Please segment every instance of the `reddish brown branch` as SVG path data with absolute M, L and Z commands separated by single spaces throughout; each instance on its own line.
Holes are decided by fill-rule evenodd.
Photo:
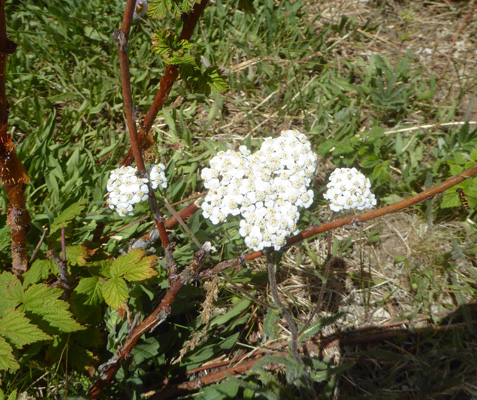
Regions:
M 27 241 L 26 236 L 28 232 L 30 220 L 30 215 L 26 208 L 26 198 L 24 194 L 24 185 L 30 182 L 27 171 L 15 153 L 15 146 L 12 142 L 11 136 L 7 133 L 8 121 L 8 104 L 6 99 L 5 78 L 8 55 L 14 52 L 16 48 L 16 44 L 8 40 L 6 32 L 6 23 L 4 7 L 6 1 L 0 0 L 0 179 L 5 186 L 10 204 L 8 205 L 7 222 L 8 226 L 12 229 L 12 242 L 11 246 L 12 262 L 12 270 L 15 274 L 20 275 L 27 271 L 28 264 L 27 245 Z
M 116 30 L 113 36 L 118 43 L 121 78 L 123 96 L 126 116 L 128 129 L 130 136 L 131 144 L 137 167 L 138 173 L 144 176 L 146 174 L 146 170 L 140 147 L 134 113 L 134 109 L 131 90 L 129 63 L 129 35 L 132 22 L 135 4 L 135 0 L 128 0 L 126 6 L 122 26 L 120 30 Z M 149 183 L 148 197 L 150 206 L 160 237 L 166 256 L 168 263 L 172 265 L 173 261 L 172 253 L 168 249 L 169 243 L 163 220 L 160 213 L 156 197 Z
M 162 109 L 169 96 L 171 90 L 178 77 L 178 67 L 175 65 L 169 65 L 165 67 L 164 74 L 160 81 L 160 86 L 153 103 L 147 113 L 144 120 L 144 127 L 140 129 L 139 136 L 139 142 L 142 150 L 151 147 L 154 142 L 152 138 L 149 134 L 151 128 L 159 111 Z M 199 3 L 195 4 L 193 11 L 189 14 L 184 16 L 182 32 L 181 31 L 180 40 L 190 40 L 191 36 L 200 17 L 207 5 L 208 0 L 203 0 Z M 136 159 L 136 153 L 129 151 L 119 165 L 128 165 L 132 162 L 132 158 Z

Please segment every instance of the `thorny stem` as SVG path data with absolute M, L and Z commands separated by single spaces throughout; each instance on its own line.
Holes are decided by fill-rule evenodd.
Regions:
M 134 108 L 132 99 L 129 64 L 129 35 L 132 22 L 135 4 L 135 0 L 128 0 L 126 6 L 121 29 L 116 31 L 113 36 L 118 43 L 122 88 L 127 124 L 134 156 L 139 174 L 145 176 L 146 170 L 142 156 L 137 132 L 137 128 L 134 116 Z M 168 248 L 169 242 L 162 217 L 161 217 L 156 197 L 149 183 L 148 184 L 148 194 L 150 207 L 159 233 L 164 251 L 169 265 L 174 265 L 172 254 L 168 254 L 169 252 Z
M 11 243 L 12 271 L 17 275 L 21 275 L 26 272 L 28 267 L 27 234 L 29 229 L 30 215 L 26 207 L 26 197 L 24 193 L 25 185 L 30 182 L 26 169 L 17 156 L 15 152 L 15 147 L 12 141 L 11 135 L 7 134 L 8 120 L 8 105 L 6 97 L 5 80 L 7 61 L 8 55 L 14 53 L 16 49 L 16 44 L 8 39 L 6 31 L 5 4 L 5 0 L 0 0 L 0 179 L 5 186 L 9 202 L 7 216 L 7 224 L 11 229 Z

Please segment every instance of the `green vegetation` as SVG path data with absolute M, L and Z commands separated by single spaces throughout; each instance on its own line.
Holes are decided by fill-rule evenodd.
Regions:
M 153 102 L 165 65 L 179 63 L 182 80 L 175 84 L 165 106 L 154 123 L 154 156 L 165 164 L 169 186 L 160 196 L 173 204 L 188 199 L 190 205 L 203 190 L 199 172 L 218 151 L 245 145 L 254 151 L 266 137 L 274 137 L 283 129 L 295 128 L 307 134 L 320 158 L 314 184 L 315 202 L 300 218 L 300 231 L 335 219 L 322 196 L 329 173 L 336 167 L 357 167 L 370 178 L 380 207 L 405 199 L 462 172 L 477 161 L 476 87 L 477 65 L 464 57 L 436 58 L 430 67 L 408 41 L 417 34 L 419 13 L 435 11 L 402 9 L 403 30 L 391 47 L 392 35 L 384 37 L 381 53 L 372 46 L 381 33 L 379 18 L 398 18 L 401 13 L 373 4 L 375 18 L 351 17 L 336 5 L 332 14 L 323 4 L 266 0 L 235 5 L 218 1 L 206 9 L 189 43 L 183 43 L 172 51 L 173 38 L 180 33 L 181 19 L 167 16 L 165 22 L 146 18 L 132 22 L 130 52 L 132 92 L 139 121 Z M 154 227 L 147 204 L 136 206 L 134 215 L 122 219 L 105 207 L 106 182 L 129 148 L 121 87 L 117 45 L 111 34 L 121 26 L 124 4 L 120 0 L 9 2 L 6 7 L 8 37 L 19 46 L 8 59 L 6 93 L 10 105 L 9 126 L 18 156 L 28 170 L 32 182 L 25 188 L 32 220 L 28 240 L 29 256 L 40 245 L 28 272 L 19 280 L 11 273 L 10 230 L 6 225 L 8 202 L 4 188 L 0 197 L 0 376 L 0 398 L 16 399 L 22 391 L 40 398 L 85 398 L 101 363 L 107 362 L 130 334 L 136 314 L 141 322 L 157 307 L 170 285 L 161 241 L 151 244 L 153 251 L 128 248 L 132 239 L 139 239 Z M 460 329 L 431 331 L 391 344 L 376 340 L 371 349 L 343 348 L 330 355 L 321 349 L 297 362 L 292 353 L 266 357 L 242 375 L 204 386 L 194 398 L 213 399 L 242 398 L 290 399 L 321 395 L 326 398 L 433 398 L 446 393 L 466 395 L 464 384 L 477 368 L 477 345 L 469 338 L 476 328 L 477 182 L 471 178 L 458 185 L 465 193 L 471 210 L 462 208 L 455 187 L 404 212 L 334 231 L 330 250 L 324 236 L 308 239 L 284 252 L 276 274 L 282 300 L 301 328 L 318 303 L 319 313 L 299 338 L 300 343 L 317 336 L 369 325 L 381 326 L 399 320 L 414 328 L 455 323 Z M 263 302 L 272 304 L 264 260 L 256 259 L 240 269 L 226 269 L 227 279 L 204 279 L 184 287 L 174 302 L 170 316 L 137 344 L 104 393 L 105 398 L 138 398 L 168 381 L 181 382 L 201 377 L 198 368 L 211 361 L 230 360 L 269 345 L 289 341 L 287 326 L 276 309 L 264 307 L 237 289 L 237 285 Z M 235 219 L 215 227 L 198 211 L 186 223 L 200 242 L 210 241 L 215 248 L 205 267 L 247 254 Z M 170 234 L 176 245 L 174 256 L 180 270 L 190 264 L 197 249 L 188 232 L 177 226 Z M 61 227 L 65 228 L 66 254 L 71 291 L 64 293 L 55 285 L 61 272 L 50 254 L 62 252 Z M 464 30 L 462 35 L 471 48 L 477 47 L 476 39 Z M 191 399 L 194 391 L 183 391 L 174 395 Z M 367 387 L 376 379 L 383 383 L 379 388 Z M 164 14 L 158 1 L 153 13 Z M 100 238 L 95 232 L 104 224 Z

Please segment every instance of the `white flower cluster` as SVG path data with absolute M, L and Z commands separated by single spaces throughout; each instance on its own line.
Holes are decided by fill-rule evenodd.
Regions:
M 165 174 L 165 167 L 161 162 L 160 164 L 152 165 L 149 171 L 149 176 L 151 187 L 155 190 L 159 185 L 163 188 L 167 188 L 167 180 Z
M 372 208 L 376 203 L 376 197 L 370 192 L 371 185 L 369 179 L 367 178 L 355 168 L 336 168 L 329 177 L 328 190 L 322 197 L 330 201 L 330 210 L 337 212 L 348 209 L 355 209 L 362 210 L 368 208 Z
M 230 215 L 235 216 L 240 214 L 243 218 L 240 222 L 240 235 L 245 238 L 245 244 L 250 248 L 257 251 L 273 246 L 277 250 L 285 245 L 287 236 L 297 231 L 296 223 L 299 217 L 298 207 L 308 208 L 313 201 L 313 190 L 306 190 L 316 169 L 317 156 L 311 150 L 311 146 L 305 135 L 296 130 L 282 131 L 280 138 L 266 138 L 259 151 L 253 154 L 244 146 L 240 146 L 239 152 L 229 150 L 219 152 L 210 162 L 210 168 L 203 169 L 201 175 L 204 181 L 204 185 L 209 191 L 202 205 L 203 215 L 214 224 L 222 222 Z
M 136 168 L 130 166 L 118 168 L 110 172 L 110 177 L 107 183 L 108 198 L 107 202 L 110 209 L 116 210 L 120 216 L 132 215 L 133 205 L 148 199 L 148 180 L 153 190 L 160 186 L 166 189 L 167 185 L 167 180 L 164 173 L 165 167 L 163 164 L 158 164 L 151 167 L 149 173 L 149 178 L 142 178 L 138 177 Z

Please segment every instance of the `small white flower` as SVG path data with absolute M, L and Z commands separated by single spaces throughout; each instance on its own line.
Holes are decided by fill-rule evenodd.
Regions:
M 356 209 L 361 210 L 371 208 L 376 205 L 376 197 L 370 192 L 371 184 L 368 178 L 367 178 L 355 168 L 337 168 L 330 176 L 327 186 L 328 190 L 322 197 L 330 201 L 330 209 L 335 212 L 347 209 Z
M 149 188 L 147 183 L 149 182 L 153 190 L 159 186 L 167 188 L 167 180 L 164 171 L 166 167 L 162 164 L 152 166 L 149 172 L 149 177 L 141 178 L 137 176 L 137 169 L 130 166 L 118 168 L 110 172 L 110 177 L 106 185 L 108 193 L 107 201 L 109 208 L 116 211 L 121 216 L 132 215 L 133 208 L 134 204 L 142 202 L 148 199 Z

